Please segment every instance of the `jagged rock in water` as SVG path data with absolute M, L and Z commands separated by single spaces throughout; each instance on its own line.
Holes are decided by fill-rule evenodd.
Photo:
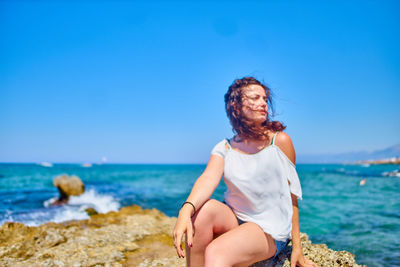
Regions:
M 73 176 L 69 176 L 65 174 L 56 177 L 53 181 L 54 186 L 58 188 L 60 194 L 59 198 L 55 204 L 61 204 L 68 201 L 69 197 L 72 196 L 78 196 L 84 193 L 85 189 L 85 187 L 81 179 L 78 177 L 74 175 Z

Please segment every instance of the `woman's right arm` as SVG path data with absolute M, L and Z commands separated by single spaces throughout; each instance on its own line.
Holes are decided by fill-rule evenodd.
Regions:
M 186 201 L 192 203 L 197 210 L 209 199 L 219 183 L 224 170 L 224 160 L 222 157 L 212 154 L 205 170 L 197 180 L 194 185 L 189 196 Z M 193 207 L 189 204 L 185 204 L 181 209 L 173 232 L 174 244 L 179 257 L 185 257 L 184 251 L 181 246 L 182 239 L 184 234 L 187 233 L 187 243 L 192 247 L 193 239 L 193 228 L 191 218 L 194 211 Z

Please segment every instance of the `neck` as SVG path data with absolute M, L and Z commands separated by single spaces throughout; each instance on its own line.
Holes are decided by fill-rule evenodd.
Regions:
M 242 142 L 247 145 L 247 144 L 264 145 L 269 142 L 269 138 L 260 139 L 246 138 L 239 135 L 237 135 L 232 139 L 236 142 Z

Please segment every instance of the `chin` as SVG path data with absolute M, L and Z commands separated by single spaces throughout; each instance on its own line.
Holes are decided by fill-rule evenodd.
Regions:
M 258 117 L 257 120 L 260 121 L 264 122 L 267 118 L 267 116 L 265 115 Z
M 266 120 L 266 118 L 257 118 L 253 120 L 255 122 L 253 123 L 260 124 L 261 124 L 265 122 Z

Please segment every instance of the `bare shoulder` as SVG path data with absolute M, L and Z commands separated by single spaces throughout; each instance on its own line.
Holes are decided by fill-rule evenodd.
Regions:
M 279 147 L 292 162 L 294 165 L 296 160 L 295 150 L 292 141 L 290 137 L 287 133 L 283 132 L 279 132 L 276 137 L 275 141 L 275 145 Z
M 222 176 L 224 169 L 224 158 L 219 155 L 216 155 L 212 154 L 207 164 L 206 168 L 203 173 L 204 174 L 208 176 L 219 178 Z

